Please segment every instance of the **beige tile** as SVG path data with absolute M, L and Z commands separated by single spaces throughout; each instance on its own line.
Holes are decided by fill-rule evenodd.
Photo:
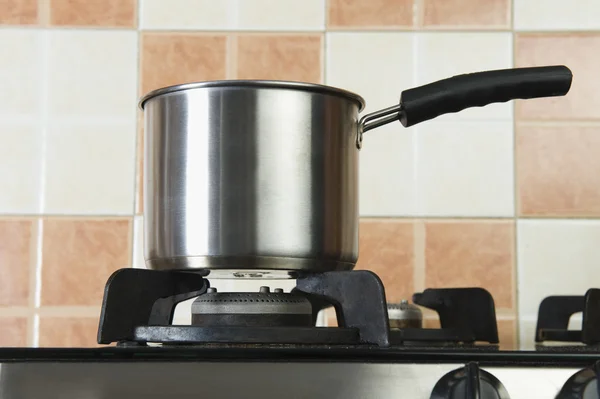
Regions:
M 48 95 L 49 115 L 51 120 L 93 120 L 94 124 L 109 123 L 117 119 L 121 122 L 134 123 L 136 108 L 137 33 L 133 31 L 115 30 L 94 30 L 54 29 L 49 31 L 48 50 Z
M 131 249 L 132 223 L 131 219 L 82 219 L 48 218 L 43 221 L 42 283 L 41 296 L 41 305 L 100 305 L 105 284 L 109 276 L 117 269 L 131 266 Z
M 273 30 L 282 31 L 291 30 L 295 31 L 306 30 L 323 30 L 325 17 L 324 15 L 325 7 L 325 0 L 303 0 L 300 2 L 296 0 L 243 0 L 237 2 L 236 11 L 237 15 L 236 28 L 242 30 Z
M 30 25 L 38 23 L 38 0 L 0 0 L 0 25 Z
M 234 11 L 236 0 L 171 0 L 167 1 L 161 0 L 140 0 L 140 24 L 142 29 L 201 30 L 229 29 L 233 27 L 232 13 Z
M 370 270 L 377 274 L 383 282 L 386 293 L 387 302 L 398 302 L 403 299 L 411 299 L 414 292 L 413 278 L 414 260 L 414 243 L 413 222 L 404 220 L 373 220 L 361 220 L 360 227 L 360 238 L 359 259 L 356 269 Z
M 36 240 L 34 228 L 35 220 L 3 219 L 0 222 L 0 306 L 27 306 L 29 302 L 29 279 L 32 262 L 35 262 L 35 252 Z
M 50 0 L 50 24 L 58 26 L 77 26 L 135 28 L 137 17 L 137 0 Z
M 0 317 L 0 347 L 23 347 L 27 346 L 27 319 L 18 317 Z
M 456 121 L 458 122 L 431 122 L 420 127 L 417 132 L 417 166 L 417 211 L 418 215 L 437 216 L 514 216 L 513 142 L 512 122 L 502 122 Z
M 537 320 L 537 315 L 525 318 L 521 317 L 519 319 L 519 350 L 534 350 L 536 345 L 535 340 L 535 332 Z
M 567 30 L 571 31 L 576 30 L 596 30 L 600 29 L 600 3 L 596 0 L 577 0 L 577 2 L 570 2 L 559 0 L 545 0 L 541 8 L 538 0 L 514 0 L 514 25 L 516 30 L 523 31 L 532 31 Z
M 321 83 L 321 43 L 322 37 L 318 35 L 242 35 L 237 38 L 237 79 L 262 79 L 285 80 Z
M 201 30 L 238 30 L 247 31 L 251 30 L 302 31 L 308 31 L 323 30 L 324 26 L 325 0 L 304 0 L 300 2 L 293 0 L 221 0 L 217 1 L 209 0 L 172 0 L 167 2 L 162 0 L 141 0 L 141 24 L 144 29 Z
M 0 124 L 0 173 L 0 186 L 2 190 L 0 197 L 0 213 L 7 214 L 35 214 L 40 212 L 41 175 L 42 145 L 42 129 L 34 126 L 26 126 L 15 124 Z
M 568 124 L 563 126 L 529 125 L 517 125 L 517 153 L 517 169 L 520 215 L 537 216 L 587 216 L 596 217 L 600 216 L 600 174 L 596 173 L 600 170 L 600 127 L 579 127 Z
M 413 0 L 328 0 L 328 27 L 338 28 L 347 28 L 351 27 L 356 28 L 397 27 L 410 27 L 413 23 Z
M 600 34 L 588 34 L 564 33 L 562 34 L 517 34 L 515 41 L 515 65 L 519 67 L 551 65 L 566 65 L 573 71 L 573 80 L 570 92 L 566 96 L 517 102 L 515 113 L 516 120 L 561 120 L 584 119 L 599 120 L 600 96 L 597 95 L 600 90 L 600 81 L 597 77 L 597 73 L 600 68 L 600 57 L 591 56 L 600 53 Z
M 519 220 L 517 233 L 518 263 L 519 317 L 525 317 L 536 318 L 540 303 L 546 297 L 552 295 L 584 295 L 589 288 L 597 288 L 600 280 L 600 252 L 597 247 L 600 240 L 600 220 L 564 220 L 556 219 L 554 220 Z
M 42 33 L 32 29 L 28 30 L 22 29 L 1 29 L 0 34 L 0 47 L 4 53 L 11 55 L 3 57 L 0 65 L 0 112 L 3 122 L 8 122 L 9 118 L 21 117 L 31 124 L 40 120 L 41 105 L 40 92 L 42 70 L 41 65 L 43 53 L 42 48 Z
M 224 79 L 226 74 L 226 38 L 222 35 L 165 33 L 143 33 L 141 41 L 141 90 L 142 94 L 161 87 L 191 82 Z
M 514 254 L 514 223 L 510 221 L 467 220 L 449 221 L 430 221 L 425 223 L 426 236 L 425 241 L 425 287 L 430 288 L 483 287 L 492 294 L 496 308 L 514 308 L 515 289 L 513 284 Z
M 99 346 L 97 343 L 97 334 L 99 322 L 98 318 L 88 317 L 90 318 L 60 317 L 48 317 L 44 316 L 40 317 L 39 336 L 39 347 L 94 347 Z
M 422 85 L 461 74 L 499 69 L 512 68 L 513 37 L 511 32 L 426 32 L 417 34 L 416 85 Z M 512 104 L 508 102 L 491 104 L 484 107 L 476 107 L 464 110 L 458 113 L 448 114 L 438 117 L 435 121 L 466 120 L 501 120 L 512 121 Z
M 400 124 L 393 124 L 370 131 L 365 135 L 360 155 L 359 174 L 359 211 L 361 216 L 370 217 L 414 216 L 417 211 L 415 168 L 416 157 L 414 149 L 416 140 L 414 132 L 402 131 Z
M 134 212 L 135 146 L 135 128 L 133 124 L 106 125 L 96 124 L 86 124 L 84 125 L 50 125 L 47 134 L 46 175 L 44 212 L 54 214 L 130 215 Z
M 415 56 L 413 46 L 414 34 L 393 32 L 335 32 L 326 34 L 326 84 L 359 93 L 366 101 L 366 107 L 362 115 L 396 104 L 402 89 L 414 86 L 414 64 L 405 60 Z M 396 122 L 368 132 L 364 137 L 363 146 L 360 153 L 359 178 L 359 197 L 360 215 L 365 216 L 409 216 L 415 214 L 414 141 L 414 131 L 404 129 L 400 123 Z M 357 54 L 361 54 L 361 62 L 356 62 Z
M 418 127 L 416 135 L 417 144 L 416 163 L 417 211 L 418 215 L 437 216 L 514 216 L 513 138 L 513 125 L 509 122 L 458 121 L 444 122 L 433 121 Z
M 423 0 L 422 6 L 423 18 L 423 25 L 427 27 L 459 28 L 496 29 L 510 28 L 511 4 L 511 0 L 488 0 L 484 1 L 476 0 Z
M 365 113 L 372 112 L 397 104 L 402 90 L 415 86 L 416 82 L 413 78 L 417 71 L 413 62 L 406 62 L 407 58 L 414 59 L 417 55 L 414 48 L 415 33 L 407 32 L 327 32 L 326 37 L 326 59 L 325 84 L 338 87 L 355 92 L 363 97 L 366 102 Z M 399 134 L 406 132 L 398 122 L 390 125 Z M 360 54 L 360 62 L 357 62 L 357 54 Z M 372 135 L 376 135 L 380 130 L 373 131 Z M 370 138 L 365 136 L 365 141 Z

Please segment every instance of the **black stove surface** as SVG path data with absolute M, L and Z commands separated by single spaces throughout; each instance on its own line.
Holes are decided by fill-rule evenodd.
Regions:
M 501 367 L 505 366 L 532 367 L 584 367 L 600 359 L 600 349 L 596 347 L 582 347 L 578 350 L 568 347 L 555 347 L 551 350 L 537 351 L 514 351 L 492 350 L 488 347 L 458 346 L 445 348 L 417 347 L 403 347 L 383 348 L 371 346 L 322 346 L 318 347 L 286 345 L 251 346 L 243 347 L 236 345 L 206 345 L 200 346 L 132 347 L 75 348 L 0 348 L 0 363 L 29 362 L 76 362 L 89 363 L 118 362 L 292 362 L 361 363 L 463 363 L 474 361 L 483 366 Z

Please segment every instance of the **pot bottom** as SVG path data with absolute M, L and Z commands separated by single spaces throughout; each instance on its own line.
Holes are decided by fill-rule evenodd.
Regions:
M 296 278 L 302 274 L 353 270 L 355 263 L 331 260 L 304 258 L 257 256 L 190 256 L 186 257 L 156 258 L 146 261 L 147 268 L 154 270 L 180 270 L 204 272 L 212 278 L 243 278 L 247 279 L 262 278 L 271 279 Z

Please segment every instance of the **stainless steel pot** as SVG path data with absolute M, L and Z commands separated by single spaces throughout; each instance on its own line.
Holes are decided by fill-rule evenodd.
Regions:
M 233 271 L 234 275 L 249 277 L 353 269 L 358 257 L 358 157 L 364 132 L 399 119 L 407 127 L 442 114 L 513 99 L 564 95 L 569 91 L 572 75 L 567 67 L 557 66 L 493 71 L 459 76 L 402 92 L 400 104 L 359 118 L 359 113 L 364 107 L 364 100 L 358 95 L 341 89 L 313 84 L 275 81 L 221 81 L 186 84 L 159 89 L 144 96 L 140 101 L 145 123 L 145 209 L 145 260 L 150 269 L 210 269 L 212 274 L 219 270 Z

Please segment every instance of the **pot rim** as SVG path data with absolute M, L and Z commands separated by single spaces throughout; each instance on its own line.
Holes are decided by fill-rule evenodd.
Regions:
M 359 103 L 359 112 L 363 110 L 365 106 L 365 101 L 359 94 L 336 87 L 318 84 L 292 81 L 272 80 L 218 80 L 216 81 L 209 81 L 188 83 L 169 86 L 153 90 L 144 95 L 139 101 L 138 105 L 141 110 L 144 110 L 144 106 L 146 102 L 155 97 L 176 92 L 195 89 L 204 88 L 237 87 L 271 88 L 288 89 L 318 93 L 339 96 Z

